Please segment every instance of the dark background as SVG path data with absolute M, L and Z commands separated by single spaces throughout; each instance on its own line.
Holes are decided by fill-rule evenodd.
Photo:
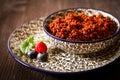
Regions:
M 38 17 L 42 17 L 46 16 L 55 11 L 61 10 L 61 9 L 77 7 L 86 8 L 92 8 L 102 10 L 107 12 L 118 18 L 120 21 L 120 0 L 0 0 L 0 80 L 71 80 L 69 79 L 78 80 L 99 80 L 97 79 L 106 80 L 120 80 L 120 59 L 119 59 L 115 62 L 104 68 L 99 69 L 94 71 L 92 71 L 85 73 L 80 74 L 64 75 L 56 75 L 40 72 L 34 71 L 29 69 L 25 67 L 13 60 L 9 53 L 7 49 L 7 41 L 10 34 L 16 27 L 32 19 L 34 19 Z

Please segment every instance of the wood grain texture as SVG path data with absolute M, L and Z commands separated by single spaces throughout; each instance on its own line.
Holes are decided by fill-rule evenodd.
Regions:
M 119 80 L 120 78 L 120 62 L 119 60 L 113 64 L 108 68 L 103 70 L 97 71 L 92 72 L 88 73 L 73 75 L 60 76 L 56 75 L 49 74 L 41 72 L 37 72 L 29 69 L 25 67 L 13 60 L 9 53 L 7 49 L 7 41 L 11 32 L 20 25 L 32 19 L 34 19 L 38 17 L 42 17 L 46 16 L 55 11 L 61 10 L 61 9 L 77 7 L 86 8 L 92 8 L 102 10 L 112 14 L 120 20 L 120 0 L 0 0 L 0 80 L 67 80 L 71 79 L 75 80 L 75 78 L 80 78 L 78 79 L 86 80 L 95 79 L 95 76 L 100 79 L 113 80 Z

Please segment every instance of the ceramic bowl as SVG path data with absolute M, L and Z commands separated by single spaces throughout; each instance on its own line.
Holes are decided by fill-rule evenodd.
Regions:
M 46 17 L 43 23 L 43 28 L 45 33 L 49 36 L 51 44 L 52 44 L 68 53 L 81 54 L 88 54 L 95 53 L 101 51 L 105 51 L 111 47 L 111 45 L 115 45 L 115 43 L 116 43 L 118 39 L 117 40 L 120 30 L 120 25 L 118 19 L 113 16 L 110 14 L 103 11 L 93 9 L 89 9 L 73 8 L 69 8 L 71 9 L 66 9 L 55 12 Z M 58 17 L 62 17 L 66 15 L 68 12 L 79 13 L 83 12 L 88 15 L 92 15 L 94 14 L 96 15 L 101 14 L 105 17 L 107 17 L 111 18 L 111 20 L 115 21 L 117 25 L 117 29 L 115 33 L 114 34 L 110 36 L 105 38 L 92 41 L 77 41 L 67 40 L 60 38 L 57 37 L 48 32 L 47 26 L 56 18 Z

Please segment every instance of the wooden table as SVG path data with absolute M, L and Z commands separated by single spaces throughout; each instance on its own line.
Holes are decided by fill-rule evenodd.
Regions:
M 30 20 L 38 17 L 42 17 L 46 16 L 55 11 L 67 8 L 79 7 L 84 8 L 93 8 L 102 10 L 112 14 L 114 16 L 120 19 L 120 0 L 0 0 L 0 80 L 67 80 L 71 79 L 75 80 L 75 78 L 78 78 L 84 80 L 89 79 L 95 79 L 96 76 L 98 79 L 115 80 L 120 80 L 120 60 L 118 60 L 110 66 L 104 69 L 97 71 L 92 71 L 88 73 L 79 74 L 70 76 L 71 75 L 63 76 L 59 76 L 45 73 L 41 72 L 37 72 L 29 69 L 16 62 L 9 54 L 8 50 L 7 49 L 7 41 L 10 34 L 15 28 L 21 24 Z

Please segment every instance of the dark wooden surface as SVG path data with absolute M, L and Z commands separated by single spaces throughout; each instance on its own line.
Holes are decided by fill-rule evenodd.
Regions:
M 75 80 L 75 78 L 78 78 L 78 80 L 92 80 L 96 79 L 109 80 L 120 80 L 120 60 L 119 60 L 110 66 L 104 69 L 87 73 L 79 74 L 75 75 L 71 75 L 61 76 L 39 72 L 31 70 L 25 67 L 13 60 L 9 53 L 7 49 L 7 41 L 10 34 L 16 27 L 23 23 L 35 18 L 39 17 L 43 17 L 48 15 L 53 12 L 61 9 L 77 7 L 86 8 L 93 8 L 102 10 L 112 14 L 112 15 L 116 17 L 120 20 L 120 0 L 0 0 L 0 80 L 67 80 L 71 79 Z

